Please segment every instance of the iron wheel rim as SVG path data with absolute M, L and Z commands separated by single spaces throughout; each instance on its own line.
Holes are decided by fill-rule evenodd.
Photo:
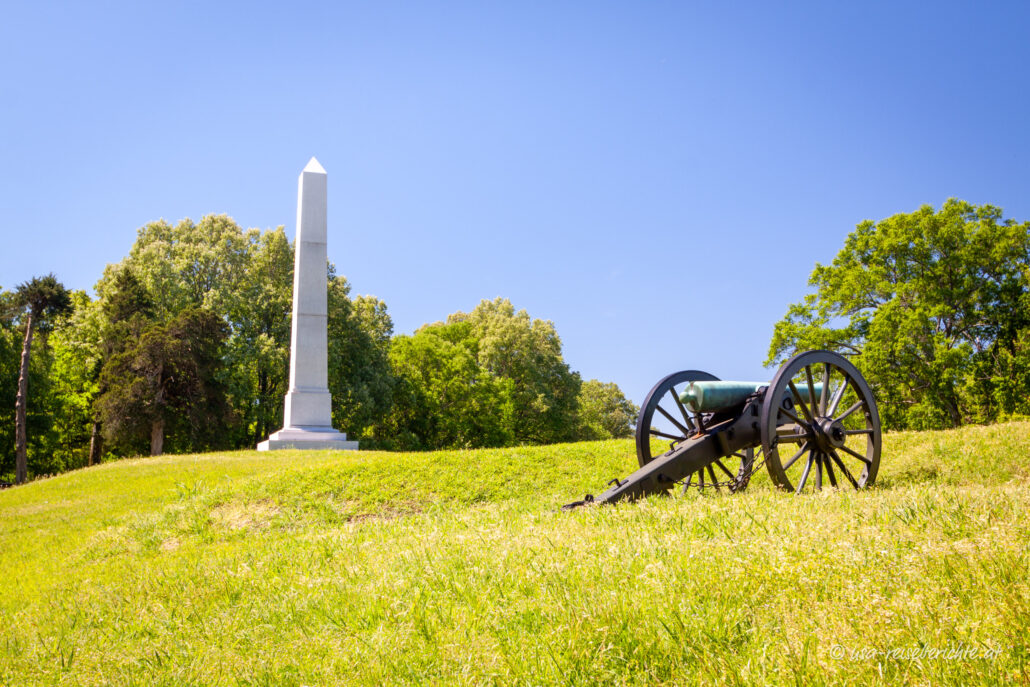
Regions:
M 824 472 L 831 486 L 865 488 L 874 484 L 879 465 L 881 449 L 881 427 L 875 397 L 861 374 L 850 361 L 831 351 L 808 351 L 795 355 L 783 364 L 770 384 L 763 399 L 761 438 L 766 467 L 772 482 L 781 489 L 803 494 L 808 486 L 814 492 L 822 489 Z M 798 383 L 808 386 L 809 403 L 805 402 L 798 389 Z M 858 450 L 860 439 L 849 445 L 849 438 L 865 436 L 865 451 Z M 816 395 L 814 380 L 818 376 L 823 384 L 822 392 Z M 780 455 L 780 446 L 790 446 L 790 457 Z M 777 432 L 787 422 L 795 429 Z M 853 398 L 857 399 L 845 407 L 840 401 Z M 804 379 L 795 383 L 795 377 L 804 372 Z M 839 385 L 831 392 L 835 376 Z
M 697 429 L 696 414 L 686 408 L 679 398 L 677 386 L 696 381 L 719 381 L 718 377 L 700 370 L 683 370 L 668 375 L 657 382 L 647 395 L 638 415 L 635 434 L 638 463 L 642 467 L 660 455 L 652 453 L 651 445 L 652 435 L 674 444 L 684 441 Z M 746 488 L 754 461 L 754 451 L 744 450 L 737 454 L 722 457 L 706 467 L 687 476 L 684 481 L 684 492 L 693 487 L 702 490 L 712 487 L 718 490 L 721 485 L 727 485 L 727 480 L 719 481 L 718 477 L 729 477 L 729 491 L 740 491 Z M 656 414 L 663 415 L 674 429 L 667 431 L 654 431 L 652 421 Z M 740 463 L 735 475 L 722 461 L 728 458 L 740 458 Z

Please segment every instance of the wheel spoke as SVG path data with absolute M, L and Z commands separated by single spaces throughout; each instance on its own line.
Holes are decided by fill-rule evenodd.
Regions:
M 707 467 L 708 472 L 711 479 L 712 484 L 718 492 L 719 488 L 718 481 L 715 474 L 714 469 L 710 463 Z
M 824 453 L 822 455 L 822 462 L 826 470 L 826 473 L 831 485 L 836 488 L 838 486 L 835 475 L 832 468 L 832 463 L 828 454 Z
M 824 367 L 823 384 L 820 396 L 819 409 L 820 414 L 824 416 L 826 415 L 827 401 L 827 396 L 830 384 L 830 380 L 831 372 L 829 363 L 824 363 Z
M 699 489 L 703 489 L 705 486 L 704 469 L 697 470 L 698 480 L 698 485 Z
M 731 472 L 721 461 L 717 459 L 714 463 L 732 480 L 736 478 L 736 475 Z
M 675 387 L 669 389 L 669 393 L 672 395 L 677 407 L 685 422 L 692 432 L 697 431 L 692 420 L 691 420 L 685 407 L 679 397 L 675 392 Z
M 687 438 L 684 436 L 676 436 L 665 433 L 650 427 L 649 431 L 651 435 L 657 436 L 669 439 L 675 441 L 681 441 Z
M 868 466 L 871 466 L 871 461 L 864 456 L 854 451 L 846 446 L 839 447 L 844 451 L 858 459 Z
M 860 489 L 856 481 L 839 456 L 831 447 L 830 452 L 831 457 L 843 474 L 850 482 L 855 489 Z
M 816 453 L 815 456 L 816 473 L 815 478 L 815 490 L 821 491 L 823 482 L 822 477 L 822 453 Z
M 780 435 L 776 438 L 782 442 L 796 443 L 799 441 L 807 439 L 808 434 L 788 434 L 784 435 Z
M 809 450 L 809 443 L 806 441 L 802 446 L 800 450 L 782 466 L 784 472 L 792 466 L 805 452 Z
M 814 422 L 813 417 L 804 401 L 803 400 L 792 379 L 789 382 L 789 387 L 796 403 L 801 409 L 803 414 L 809 423 Z
M 804 488 L 806 482 L 812 467 L 814 456 L 814 454 L 810 454 L 802 475 L 798 486 L 796 490 L 796 494 L 800 494 Z
M 672 416 L 672 415 L 659 405 L 656 405 L 656 409 L 668 420 L 679 429 L 683 433 L 685 437 L 694 433 L 684 426 Z
M 793 413 L 789 410 L 781 406 L 778 410 L 778 412 L 786 416 L 796 424 L 803 425 L 803 426 L 807 424 Z
M 691 483 L 693 479 L 694 473 L 690 473 L 687 477 L 683 487 L 682 493 L 684 494 L 688 493 Z
M 850 379 L 845 373 L 844 380 L 841 385 L 835 393 L 831 400 L 830 405 L 825 412 L 825 416 L 832 417 L 836 411 L 850 381 Z
M 805 365 L 805 371 L 806 379 L 808 386 L 808 395 L 809 403 L 812 407 L 813 411 L 812 415 L 814 417 L 818 415 L 815 397 L 813 378 L 810 365 Z
M 838 421 L 842 421 L 858 409 L 865 405 L 864 400 L 860 399 L 850 407 L 841 415 L 834 420 Z

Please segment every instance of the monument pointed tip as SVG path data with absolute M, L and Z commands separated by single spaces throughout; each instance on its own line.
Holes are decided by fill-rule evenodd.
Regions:
M 315 173 L 326 174 L 326 170 L 322 166 L 315 157 L 312 157 L 307 164 L 303 170 L 303 172 L 308 172 Z

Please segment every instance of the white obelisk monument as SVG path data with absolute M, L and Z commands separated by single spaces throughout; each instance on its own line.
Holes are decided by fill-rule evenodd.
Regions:
M 285 399 L 284 427 L 259 444 L 257 450 L 296 449 L 334 449 L 353 450 L 358 448 L 358 442 L 347 440 L 346 435 L 333 429 L 331 421 L 331 397 L 328 388 L 327 303 L 327 173 L 315 158 L 311 159 L 300 175 L 299 182 L 294 276 L 289 389 Z

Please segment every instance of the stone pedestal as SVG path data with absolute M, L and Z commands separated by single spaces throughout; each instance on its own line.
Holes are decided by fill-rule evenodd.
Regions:
M 346 435 L 333 429 L 331 423 L 331 397 L 327 385 L 328 372 L 327 333 L 327 178 L 325 170 L 313 157 L 302 172 L 299 180 L 291 339 L 290 374 L 290 387 L 285 399 L 284 427 L 259 444 L 258 450 L 287 449 L 332 449 L 353 450 L 358 448 L 358 442 L 347 440 Z
M 333 429 L 320 426 L 306 427 L 296 426 L 282 429 L 270 435 L 268 440 L 259 443 L 257 447 L 258 451 L 286 449 L 298 449 L 311 450 L 324 449 L 347 450 L 357 450 L 360 442 L 347 440 L 347 435 Z

